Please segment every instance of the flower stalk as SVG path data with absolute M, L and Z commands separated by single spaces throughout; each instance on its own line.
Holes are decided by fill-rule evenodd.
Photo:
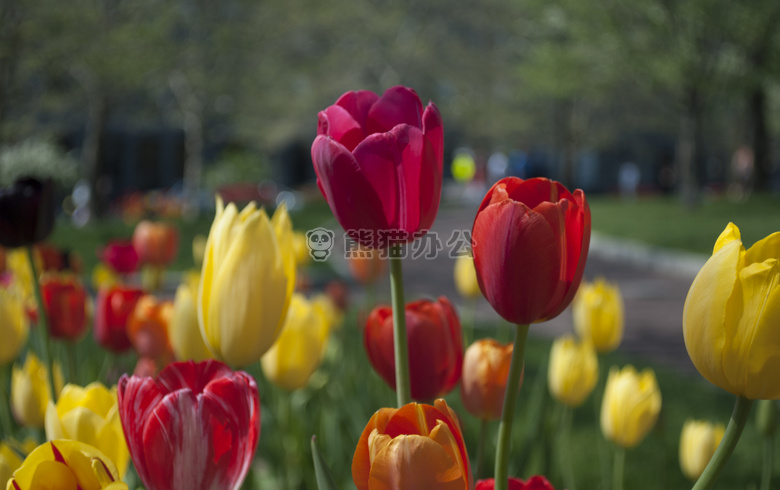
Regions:
M 34 259 L 34 253 L 32 245 L 26 246 L 28 260 L 32 275 L 34 291 L 38 308 L 38 321 L 37 330 L 40 337 L 41 358 L 47 370 L 49 381 L 48 385 L 50 398 L 55 405 L 57 401 L 57 395 L 55 387 L 55 380 L 53 368 L 53 362 L 50 351 L 50 343 L 48 321 L 46 310 L 41 290 L 39 278 Z
M 408 343 L 405 316 L 405 304 L 403 286 L 403 276 L 400 249 L 401 245 L 394 245 L 391 250 L 390 257 L 391 297 L 393 321 L 394 352 L 397 404 L 399 408 L 411 402 L 411 387 L 409 371 Z

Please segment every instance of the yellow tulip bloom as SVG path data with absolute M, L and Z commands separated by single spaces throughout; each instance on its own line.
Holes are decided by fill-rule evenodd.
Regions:
M 739 229 L 730 222 L 717 240 L 712 255 L 696 276 L 686 298 L 683 314 L 683 331 L 686 348 L 693 363 L 704 377 L 717 386 L 735 395 L 753 399 L 780 399 L 780 355 L 780 339 L 777 328 L 780 318 L 780 232 L 771 235 L 756 243 L 746 251 L 741 241 Z
M 217 358 L 235 366 L 246 366 L 256 361 L 271 347 L 281 331 L 294 288 L 296 270 L 292 240 L 292 226 L 285 206 L 279 206 L 270 221 L 264 210 L 258 210 L 252 202 L 239 213 L 233 202 L 226 206 L 217 197 L 217 212 L 208 237 L 198 297 L 198 315 L 201 332 L 207 347 Z
M 49 391 L 49 377 L 46 368 L 32 352 L 28 352 L 22 369 L 15 365 L 12 372 L 11 395 L 11 406 L 14 417 L 21 426 L 43 428 L 44 424 L 46 408 L 50 400 Z M 62 389 L 63 383 L 62 373 L 59 365 L 54 365 L 55 388 L 58 392 Z
M 323 312 L 314 306 L 301 295 L 297 293 L 293 295 L 286 321 L 281 334 L 276 342 L 272 347 L 261 359 L 262 369 L 267 378 L 278 386 L 288 390 L 295 390 L 305 386 L 309 378 L 321 363 L 324 354 L 329 332 L 329 325 Z
M 56 406 L 50 402 L 47 408 L 45 420 L 46 435 L 48 440 L 63 439 L 77 440 L 95 447 L 111 459 L 116 465 L 120 476 L 124 475 L 130 458 L 118 410 L 116 388 L 109 389 L 99 382 L 94 382 L 85 387 L 69 384 L 64 387 L 58 399 Z
M 292 243 L 296 262 L 298 266 L 307 266 L 312 260 L 309 252 L 308 241 L 304 233 L 295 231 L 297 232 L 293 232 L 293 241 Z
M 475 270 L 473 257 L 470 255 L 459 255 L 455 261 L 454 274 L 455 285 L 460 295 L 468 299 L 472 299 L 480 297 L 482 293 L 479 287 Z
M 0 340 L 0 365 L 8 364 L 17 358 L 28 337 L 28 320 L 25 308 L 26 302 L 21 288 L 15 281 L 6 286 L 0 285 Z
M 655 424 L 660 412 L 662 400 L 654 372 L 649 368 L 638 374 L 634 367 L 629 365 L 620 370 L 613 366 L 610 370 L 604 393 L 601 410 L 601 431 L 607 439 L 624 448 L 631 448 L 639 444 Z
M 91 276 L 91 283 L 94 289 L 98 290 L 102 288 L 108 288 L 121 283 L 121 279 L 118 274 L 108 266 L 101 262 L 99 263 L 93 268 Z
M 116 467 L 112 461 L 97 449 L 82 442 L 70 440 L 59 440 L 45 443 L 33 450 L 18 469 L 14 472 L 13 477 L 7 484 L 7 490 L 41 490 L 46 489 L 69 490 L 128 490 L 127 485 L 121 482 Z
M 619 345 L 623 337 L 624 319 L 624 304 L 619 288 L 601 278 L 597 278 L 594 282 L 590 283 L 583 282 L 580 287 L 572 303 L 572 309 L 574 328 L 580 338 L 591 342 L 598 352 L 605 353 L 615 350 Z
M 185 281 L 177 287 L 171 319 L 168 326 L 169 330 L 169 338 L 176 360 L 193 360 L 197 362 L 211 358 L 212 356 L 203 340 L 198 321 L 198 313 L 196 301 L 198 282 L 193 283 L 189 281 Z
M 578 342 L 571 336 L 564 336 L 555 340 L 552 346 L 548 371 L 548 386 L 551 394 L 559 401 L 571 407 L 579 407 L 594 389 L 598 379 L 599 372 L 597 355 L 590 342 Z
M 693 481 L 698 480 L 717 448 L 725 432 L 725 428 L 723 424 L 714 425 L 705 421 L 698 421 L 689 419 L 685 421 L 681 434 L 679 450 L 679 460 L 682 471 L 686 477 Z

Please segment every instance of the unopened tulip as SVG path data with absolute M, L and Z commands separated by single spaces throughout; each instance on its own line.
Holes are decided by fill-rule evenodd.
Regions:
M 473 257 L 470 255 L 460 255 L 455 259 L 454 278 L 456 287 L 461 296 L 467 299 L 472 299 L 480 297 L 481 293 L 477 279 Z
M 132 346 L 127 333 L 128 320 L 133 312 L 139 300 L 145 293 L 140 289 L 117 286 L 112 287 L 100 289 L 97 295 L 95 317 L 95 326 L 93 332 L 96 342 L 102 347 L 116 353 L 124 352 Z
M 479 339 L 472 343 L 466 350 L 464 357 L 461 382 L 461 399 L 466 410 L 474 416 L 483 420 L 497 420 L 501 416 L 513 349 L 513 343 L 503 344 L 493 339 Z
M 772 234 L 756 243 L 748 251 L 743 246 L 737 226 L 730 222 L 716 241 L 712 256 L 704 265 L 692 283 L 686 299 L 683 314 L 683 334 L 688 353 L 696 368 L 708 381 L 733 394 L 751 399 L 780 399 L 780 355 L 780 337 L 776 333 L 780 319 L 780 232 Z
M 680 437 L 679 456 L 680 465 L 683 473 L 687 478 L 693 481 L 698 480 L 718 446 L 725 432 L 724 424 L 714 424 L 704 421 L 689 420 L 685 421 Z
M 560 183 L 543 178 L 524 179 L 508 177 L 497 182 L 487 193 L 477 213 L 472 230 L 472 248 L 478 281 L 485 298 L 504 319 L 515 324 L 527 324 L 549 320 L 560 314 L 570 303 L 579 286 L 585 265 L 589 245 L 591 224 L 590 212 L 584 193 L 580 190 L 571 193 Z
M 387 89 L 381 97 L 370 91 L 346 92 L 331 106 L 319 113 L 317 136 L 312 145 L 311 154 L 319 187 L 336 219 L 355 241 L 371 248 L 384 248 L 391 242 L 408 242 L 418 238 L 430 228 L 436 216 L 440 200 L 443 166 L 443 130 L 441 114 L 431 101 L 424 109 L 418 95 L 410 88 L 397 86 Z
M 55 211 L 54 184 L 50 179 L 42 180 L 27 177 L 17 180 L 12 186 L 0 188 L 0 245 L 10 248 L 32 245 L 45 239 L 51 234 L 54 225 Z
M 454 309 L 445 296 L 435 301 L 424 299 L 413 302 L 406 305 L 405 315 L 407 331 L 411 388 L 411 397 L 417 400 L 429 400 L 442 396 L 452 390 L 460 380 L 463 361 L 463 342 L 460 322 Z M 395 389 L 395 367 L 392 308 L 387 305 L 381 305 L 374 308 L 370 314 L 364 330 L 364 345 L 372 365 L 377 372 L 391 388 Z
M 200 363 L 180 362 L 170 364 L 155 378 L 123 375 L 119 382 L 118 393 L 120 415 L 131 456 L 141 481 L 148 490 L 222 489 L 235 490 L 240 487 L 249 470 L 260 434 L 260 402 L 255 380 L 243 372 L 234 372 L 222 362 L 209 360 Z
M 224 207 L 222 200 L 218 197 L 216 215 L 209 234 L 198 297 L 198 317 L 202 335 L 210 353 L 234 366 L 245 366 L 256 362 L 274 343 L 281 331 L 295 284 L 296 267 L 292 245 L 292 226 L 285 206 L 279 206 L 270 221 L 264 210 L 258 210 L 252 202 L 239 213 L 233 202 Z
M 56 406 L 50 402 L 46 410 L 45 421 L 46 436 L 48 440 L 65 439 L 76 440 L 93 446 L 102 452 L 116 464 L 120 477 L 124 475 L 129 462 L 129 454 L 125 440 L 118 410 L 116 388 L 110 390 L 97 381 L 85 387 L 69 384 L 65 386 L 59 396 Z
M 12 372 L 11 395 L 11 406 L 14 417 L 20 425 L 27 427 L 43 428 L 46 409 L 50 400 L 49 377 L 46 369 L 32 352 L 28 352 L 23 367 L 14 366 Z M 57 393 L 62 389 L 63 383 L 62 373 L 58 365 L 54 366 L 55 387 Z
M 451 410 L 443 399 L 438 399 L 433 406 L 413 402 L 400 408 L 382 408 L 373 415 L 361 435 L 352 461 L 352 478 L 358 490 L 402 490 L 417 489 L 474 490 L 474 484 L 468 455 L 456 414 Z
M 17 358 L 27 339 L 29 330 L 25 299 L 20 286 L 12 277 L 0 278 L 0 340 L 0 366 L 10 363 Z
M 140 257 L 132 241 L 113 240 L 109 242 L 102 250 L 100 254 L 101 260 L 119 274 L 131 274 L 137 270 L 140 262 Z
M 187 360 L 202 361 L 212 357 L 201 335 L 197 314 L 197 292 L 198 282 L 184 281 L 177 289 L 168 331 L 171 346 L 176 360 Z
M 577 407 L 581 405 L 594 389 L 598 379 L 599 374 L 597 354 L 589 342 L 577 341 L 572 336 L 564 336 L 555 340 L 552 346 L 549 362 L 548 373 L 548 386 L 551 393 L 557 400 L 571 407 Z
M 62 274 L 46 274 L 41 280 L 41 290 L 49 324 L 49 330 L 52 338 L 65 340 L 74 342 L 78 340 L 86 333 L 88 326 L 88 297 L 84 288 L 75 276 Z
M 572 309 L 574 328 L 580 338 L 591 342 L 598 352 L 603 353 L 610 352 L 617 348 L 623 338 L 624 314 L 624 305 L 618 286 L 607 282 L 602 278 L 598 278 L 592 283 L 583 282 L 572 303 Z
M 157 359 L 171 357 L 173 353 L 168 334 L 169 326 L 173 312 L 173 301 L 162 301 L 151 295 L 144 295 L 137 302 L 127 321 L 127 333 L 131 343 L 139 356 Z
M 104 454 L 96 448 L 82 442 L 71 440 L 55 440 L 41 445 L 30 453 L 19 468 L 14 472 L 13 477 L 8 483 L 8 490 L 38 490 L 45 489 L 68 490 L 127 490 L 128 486 L 120 481 L 120 476 L 114 463 Z
M 518 478 L 510 477 L 508 483 L 508 490 L 556 490 L 545 477 L 538 475 L 532 477 L 526 482 Z M 477 481 L 475 490 L 494 490 L 495 483 L 493 478 L 489 479 Z
M 147 264 L 159 268 L 167 266 L 175 259 L 178 252 L 178 242 L 179 238 L 177 229 L 172 225 L 161 222 L 152 222 L 147 220 L 143 220 L 137 224 L 132 237 L 132 243 L 142 264 Z
M 631 448 L 639 444 L 654 426 L 660 412 L 662 400 L 654 372 L 648 368 L 638 374 L 634 367 L 629 365 L 620 370 L 614 366 L 610 369 L 604 393 L 601 409 L 601 431 L 607 439 L 624 448 Z
M 303 387 L 322 361 L 329 334 L 330 327 L 327 319 L 323 311 L 318 309 L 301 295 L 296 293 L 292 298 L 283 329 L 278 339 L 261 360 L 261 366 L 266 377 L 276 385 L 287 390 L 295 390 Z

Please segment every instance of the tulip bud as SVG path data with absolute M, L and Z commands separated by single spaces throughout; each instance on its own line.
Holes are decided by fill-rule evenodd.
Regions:
M 127 333 L 127 327 L 128 321 L 141 297 L 145 295 L 141 289 L 127 288 L 120 286 L 114 286 L 109 288 L 103 288 L 99 290 L 96 301 L 95 326 L 93 332 L 96 342 L 102 347 L 116 353 L 124 352 L 132 346 Z
M 20 285 L 10 277 L 0 279 L 0 339 L 0 365 L 5 365 L 15 360 L 18 356 L 28 337 L 28 320 L 26 312 L 26 303 Z
M 639 444 L 655 424 L 661 409 L 661 396 L 654 373 L 651 368 L 645 369 L 642 373 L 637 373 L 634 367 L 629 365 L 620 370 L 615 365 L 610 369 L 604 393 L 601 409 L 601 431 L 607 439 L 624 448 L 631 448 Z
M 599 373 L 597 355 L 590 342 L 577 342 L 572 336 L 564 336 L 555 340 L 552 346 L 549 362 L 548 375 L 548 386 L 551 394 L 560 402 L 572 407 L 577 407 L 581 405 L 594 389 L 597 382 Z
M 199 279 L 199 275 L 196 282 L 185 281 L 177 288 L 168 332 L 172 349 L 177 360 L 187 360 L 202 361 L 212 357 L 201 335 L 197 314 L 197 290 Z
M 138 269 L 140 258 L 131 240 L 127 241 L 115 240 L 109 242 L 103 249 L 100 255 L 101 260 L 119 274 L 130 274 L 134 272 Z
M 461 399 L 466 410 L 474 416 L 484 420 L 497 420 L 501 416 L 513 349 L 513 343 L 503 344 L 493 339 L 481 339 L 472 343 L 466 350 L 464 356 L 461 383 Z
M 623 337 L 624 317 L 624 307 L 622 298 L 618 286 L 607 282 L 602 278 L 598 278 L 592 283 L 583 282 L 572 303 L 572 309 L 574 328 L 580 338 L 591 342 L 598 352 L 605 353 L 615 350 L 619 345 Z
M 680 439 L 679 454 L 680 466 L 685 476 L 692 481 L 698 480 L 720 443 L 725 431 L 723 423 L 714 425 L 704 421 L 689 420 L 685 420 Z
M 455 263 L 454 274 L 455 284 L 458 291 L 464 298 L 471 299 L 480 297 L 481 293 L 477 279 L 473 257 L 470 255 L 462 255 L 457 257 Z
M 0 188 L 0 245 L 10 248 L 28 246 L 41 241 L 48 237 L 53 230 L 55 213 L 54 186 L 51 180 L 42 180 L 26 177 L 18 180 L 10 187 Z
M 292 245 L 297 266 L 302 267 L 308 265 L 311 261 L 311 257 L 309 253 L 308 243 L 305 233 L 297 232 L 293 232 L 293 240 Z
M 11 406 L 14 417 L 20 425 L 27 427 L 44 428 L 45 413 L 50 399 L 49 392 L 49 377 L 46 369 L 32 352 L 28 352 L 22 369 L 15 365 L 12 372 L 11 395 Z M 55 386 L 56 392 L 61 391 L 63 384 L 63 379 L 60 367 L 55 364 L 54 368 Z
M 139 356 L 157 359 L 172 357 L 172 350 L 168 335 L 168 331 L 173 311 L 173 303 L 169 301 L 161 301 L 151 295 L 145 295 L 138 300 L 135 307 L 127 320 L 127 331 L 128 337 Z

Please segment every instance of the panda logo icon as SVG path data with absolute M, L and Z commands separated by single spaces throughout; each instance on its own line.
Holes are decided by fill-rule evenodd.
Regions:
M 334 235 L 333 231 L 319 227 L 307 231 L 306 236 L 310 256 L 316 261 L 324 261 L 330 256 L 332 247 L 333 247 Z

